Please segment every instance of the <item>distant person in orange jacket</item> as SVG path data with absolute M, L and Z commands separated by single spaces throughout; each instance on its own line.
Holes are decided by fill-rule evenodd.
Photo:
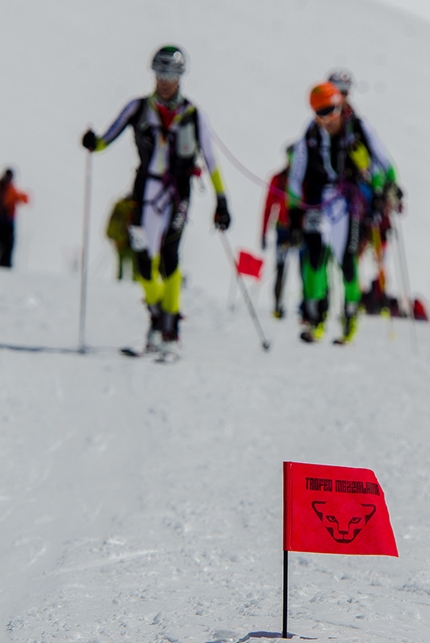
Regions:
M 15 239 L 15 224 L 16 206 L 21 203 L 29 203 L 29 198 L 27 194 L 18 190 L 13 183 L 14 172 L 8 168 L 0 179 L 0 266 L 12 268 L 12 257 Z

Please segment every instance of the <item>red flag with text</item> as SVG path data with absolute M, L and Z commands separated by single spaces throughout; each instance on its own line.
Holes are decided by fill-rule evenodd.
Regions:
M 236 267 L 238 274 L 242 274 L 244 275 L 251 276 L 257 279 L 261 279 L 262 274 L 263 260 L 247 251 L 240 251 L 238 255 L 238 259 L 236 263 Z
M 289 462 L 284 462 L 284 551 L 293 551 L 335 554 L 399 556 L 383 491 L 374 473 L 368 469 Z

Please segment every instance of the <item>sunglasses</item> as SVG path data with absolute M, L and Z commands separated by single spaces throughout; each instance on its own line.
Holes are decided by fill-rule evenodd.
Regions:
M 330 105 L 330 107 L 324 107 L 321 109 L 317 109 L 315 113 L 318 117 L 319 118 L 328 118 L 326 117 L 333 118 L 339 115 L 342 110 L 342 108 L 338 105 Z
M 179 81 L 180 76 L 181 75 L 175 72 L 157 72 L 156 75 L 156 79 L 159 80 L 172 82 L 177 81 Z
M 320 109 L 315 112 L 318 117 L 321 118 L 334 117 L 340 114 L 341 110 L 341 106 L 331 106 L 324 108 Z

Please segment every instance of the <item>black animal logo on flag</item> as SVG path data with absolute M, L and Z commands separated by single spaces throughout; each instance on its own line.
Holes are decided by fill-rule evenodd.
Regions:
M 354 514 L 338 507 L 332 511 L 329 502 L 323 501 L 314 501 L 311 506 L 324 526 L 335 541 L 339 543 L 346 544 L 350 543 L 356 538 L 363 528 L 368 523 L 375 513 L 377 508 L 374 504 L 361 504 L 354 510 Z

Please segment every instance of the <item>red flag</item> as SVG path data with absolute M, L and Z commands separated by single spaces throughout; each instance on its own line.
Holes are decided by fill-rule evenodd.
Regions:
M 240 251 L 238 256 L 238 260 L 236 263 L 236 267 L 238 274 L 241 274 L 251 276 L 257 279 L 260 279 L 262 275 L 263 260 L 253 255 L 247 251 Z
M 334 554 L 377 555 L 398 556 L 396 543 L 382 489 L 373 472 L 367 469 L 288 462 L 284 462 L 284 551 L 296 551 Z

